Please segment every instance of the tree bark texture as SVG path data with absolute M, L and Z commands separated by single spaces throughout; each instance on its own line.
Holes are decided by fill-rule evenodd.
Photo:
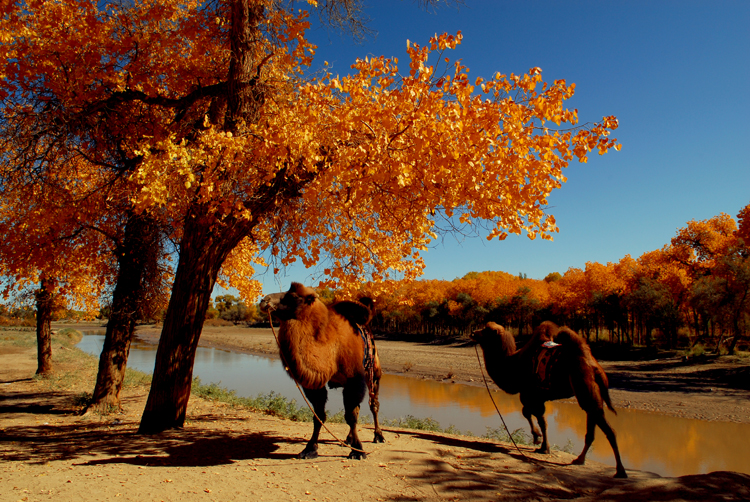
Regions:
M 232 2 L 231 13 L 230 50 L 230 63 L 227 82 L 228 86 L 227 97 L 228 108 L 223 126 L 225 130 L 235 132 L 237 126 L 240 121 L 252 122 L 256 117 L 263 102 L 263 94 L 258 81 L 259 65 L 253 50 L 253 45 L 258 34 L 258 25 L 264 13 L 264 7 L 249 0 L 236 0 Z
M 52 371 L 51 330 L 51 323 L 53 303 L 52 291 L 54 287 L 54 282 L 50 279 L 43 276 L 41 282 L 41 286 L 36 295 L 37 312 L 36 318 L 37 352 L 38 366 L 36 374 L 41 375 L 49 375 Z
M 111 311 L 107 326 L 103 348 L 100 356 L 98 374 L 90 407 L 104 411 L 109 407 L 120 407 L 120 395 L 125 375 L 130 346 L 137 321 L 140 316 L 140 304 L 147 296 L 146 289 L 154 285 L 147 284 L 147 272 L 150 267 L 155 267 L 161 247 L 159 241 L 159 229 L 145 215 L 132 216 L 126 226 L 123 242 L 116 251 L 119 264 L 118 276 L 112 299 Z
M 228 225 L 215 225 L 210 217 L 201 217 L 193 210 L 185 226 L 173 288 L 157 351 L 152 383 L 138 433 L 151 434 L 183 426 L 191 389 L 193 368 L 196 351 L 212 292 L 221 266 L 230 252 L 249 231 L 246 221 L 235 221 Z

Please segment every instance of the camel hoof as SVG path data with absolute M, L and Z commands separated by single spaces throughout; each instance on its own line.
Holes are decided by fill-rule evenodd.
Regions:
M 571 465 L 584 465 L 585 462 L 585 458 L 577 457 L 579 458 L 577 458 L 571 462 Z
M 352 450 L 348 456 L 349 459 L 359 460 L 363 460 L 367 458 L 367 457 L 366 453 L 358 451 Z
M 373 440 L 374 443 L 384 443 L 385 441 L 385 439 L 382 433 L 376 433 Z
M 615 475 L 614 478 L 623 479 L 627 479 L 628 477 L 627 473 L 623 469 L 622 471 L 618 470 Z
M 309 451 L 306 447 L 306 449 L 302 451 L 299 455 L 299 459 L 313 459 L 318 458 L 318 454 L 317 449 L 309 449 Z
M 548 454 L 550 453 L 550 449 L 548 448 L 543 448 L 541 447 L 537 449 L 536 448 L 535 453 L 544 454 Z

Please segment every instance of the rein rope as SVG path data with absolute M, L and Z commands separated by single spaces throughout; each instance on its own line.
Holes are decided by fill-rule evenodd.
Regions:
M 314 417 L 329 434 L 342 446 L 361 453 L 368 454 L 365 450 L 355 448 L 347 444 L 338 437 L 327 427 L 325 423 L 316 413 L 313 407 L 306 397 L 302 388 L 296 378 L 292 377 L 292 378 L 301 394 L 303 399 L 312 413 Z M 274 327 L 270 309 L 268 313 L 269 321 L 273 334 L 279 348 L 279 354 L 283 364 L 287 369 L 289 367 L 281 349 L 280 343 Z
M 475 345 L 475 350 L 481 374 L 486 388 L 489 396 L 498 415 L 499 416 L 508 436 L 516 449 L 521 455 L 523 457 L 527 460 L 534 462 L 536 460 L 527 456 L 520 448 L 517 444 L 512 435 L 502 415 L 497 406 L 493 397 L 483 369 L 481 361 L 478 350 L 478 345 Z

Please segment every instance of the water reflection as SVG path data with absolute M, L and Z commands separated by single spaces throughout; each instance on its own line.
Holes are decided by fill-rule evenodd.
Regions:
M 608 412 L 608 418 L 616 431 L 623 462 L 627 468 L 649 471 L 669 476 L 705 473 L 718 470 L 728 470 L 750 474 L 750 458 L 737 443 L 739 438 L 750 437 L 750 425 L 692 420 L 629 410 L 619 410 L 617 415 Z M 482 436 L 488 429 L 502 426 L 485 388 L 458 384 L 449 384 L 394 375 L 384 375 L 380 392 L 381 418 L 397 418 L 406 416 L 431 417 L 445 427 L 453 425 L 460 431 Z M 205 383 L 217 383 L 245 397 L 275 392 L 300 403 L 304 402 L 295 385 L 285 373 L 279 360 L 200 347 L 197 351 L 194 372 Z M 586 420 L 585 413 L 574 403 L 552 402 L 547 404 L 550 442 L 562 447 L 567 445 L 575 455 L 582 449 Z M 494 392 L 493 397 L 509 428 L 528 431 L 528 425 L 520 412 L 521 406 L 517 396 L 509 396 L 502 392 Z M 134 340 L 128 362 L 128 366 L 148 373 L 153 373 L 156 346 Z M 614 466 L 612 451 L 603 434 L 597 430 L 597 437 L 587 458 Z M 103 343 L 103 334 L 87 334 L 77 347 L 96 355 L 100 354 Z M 328 407 L 332 412 L 342 408 L 341 392 L 330 391 Z M 363 415 L 369 413 L 364 406 Z

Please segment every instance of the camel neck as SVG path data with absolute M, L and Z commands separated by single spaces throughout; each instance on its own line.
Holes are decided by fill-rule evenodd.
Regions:
M 487 372 L 492 379 L 502 390 L 510 394 L 514 394 L 520 392 L 520 386 L 518 380 L 518 354 L 515 348 L 514 344 L 498 343 L 483 348 L 485 365 Z

